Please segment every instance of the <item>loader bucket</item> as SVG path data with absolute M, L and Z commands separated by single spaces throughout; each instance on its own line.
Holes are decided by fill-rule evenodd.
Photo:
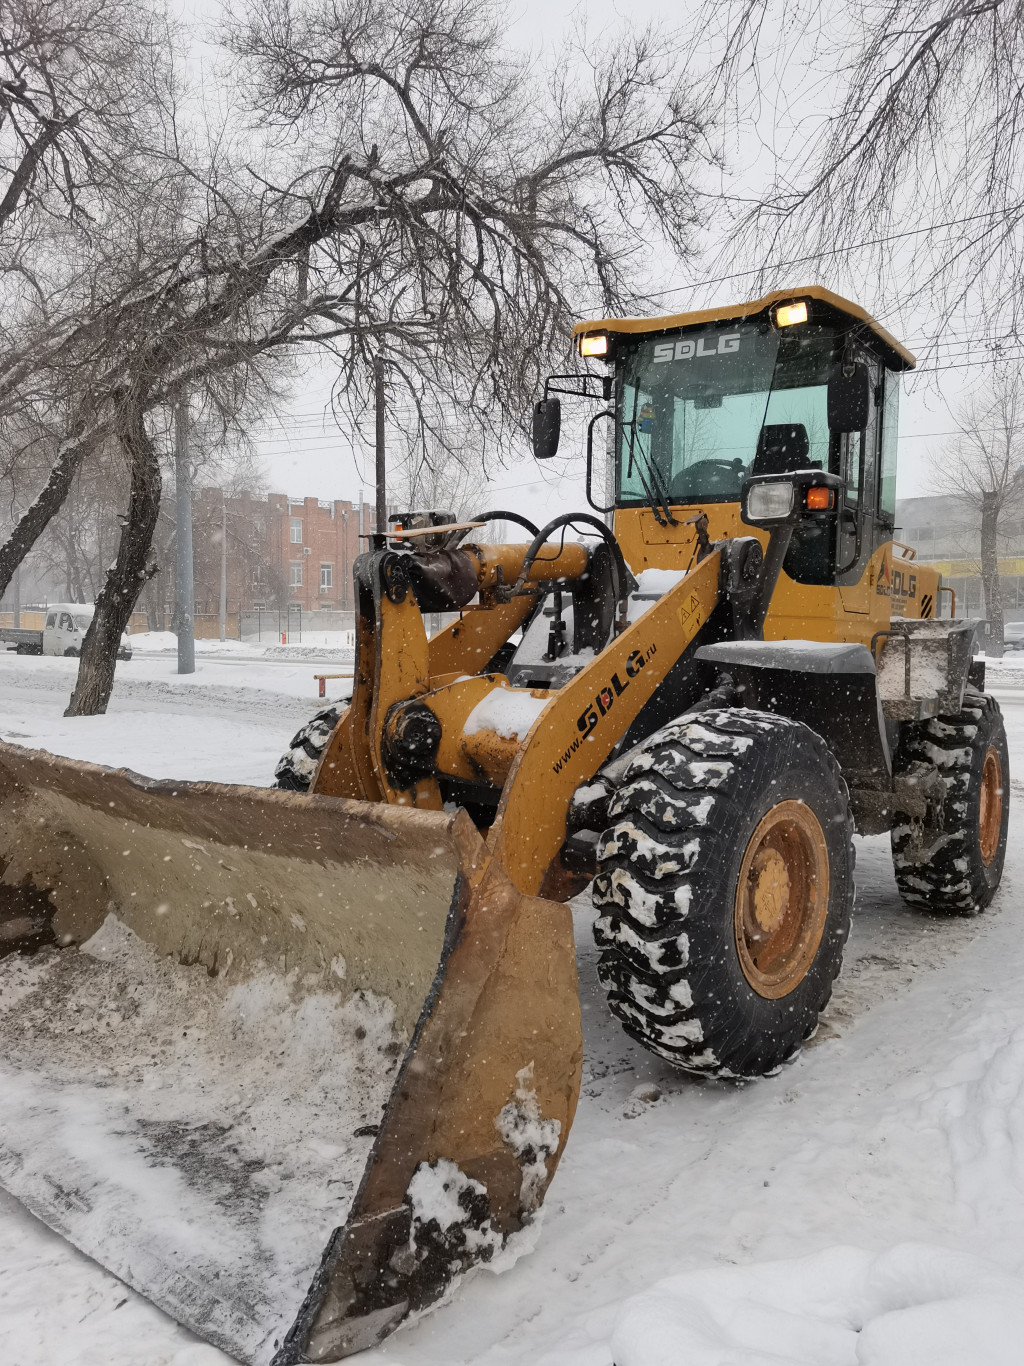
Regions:
M 569 909 L 518 893 L 467 817 L 253 788 L 159 781 L 0 744 L 0 1182 L 45 1222 L 194 1331 L 248 1364 L 334 1361 L 369 1346 L 444 1292 L 458 1273 L 495 1257 L 537 1209 L 564 1145 L 578 1096 L 582 1048 Z

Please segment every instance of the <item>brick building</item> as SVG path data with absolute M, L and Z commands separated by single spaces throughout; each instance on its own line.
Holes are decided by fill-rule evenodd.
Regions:
M 326 502 L 311 498 L 298 500 L 274 493 L 261 500 L 245 495 L 224 497 L 220 489 L 206 488 L 195 491 L 193 514 L 193 538 L 196 614 L 219 611 L 222 527 L 227 526 L 226 574 L 228 611 L 298 607 L 305 611 L 353 609 L 352 568 L 355 558 L 369 543 L 360 540 L 360 506 L 341 500 Z M 364 503 L 362 520 L 365 533 L 374 530 L 374 508 Z
M 350 610 L 353 606 L 352 566 L 356 557 L 369 545 L 360 539 L 360 518 L 358 505 L 343 501 L 323 502 L 313 498 L 295 500 L 273 493 L 269 498 L 270 513 L 269 542 L 271 567 L 286 588 L 285 602 L 302 607 L 304 611 L 327 610 Z M 374 529 L 374 510 L 367 504 L 363 504 L 362 528 L 367 533 Z

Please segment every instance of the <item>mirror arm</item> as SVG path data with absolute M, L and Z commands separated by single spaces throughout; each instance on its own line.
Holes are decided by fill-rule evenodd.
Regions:
M 586 372 L 551 374 L 545 380 L 544 397 L 545 401 L 553 394 L 558 394 L 607 402 L 611 399 L 614 377 L 610 375 L 601 376 Z M 591 390 L 591 381 L 596 381 L 600 386 L 600 392 L 596 393 Z M 558 381 L 571 381 L 568 385 Z
M 593 459 L 593 438 L 595 425 L 603 418 L 610 417 L 614 420 L 615 414 L 614 409 L 606 409 L 596 414 L 588 423 L 586 453 L 586 496 L 589 506 L 596 512 L 603 514 L 614 511 L 614 503 L 610 506 L 606 507 L 598 505 L 595 501 L 592 489 Z

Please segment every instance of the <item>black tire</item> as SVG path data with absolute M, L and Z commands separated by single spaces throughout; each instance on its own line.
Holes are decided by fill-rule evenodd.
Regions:
M 699 1074 L 745 1078 L 770 1074 L 795 1055 L 813 1033 L 840 968 L 854 898 L 853 828 L 846 785 L 824 741 L 806 726 L 780 716 L 743 709 L 713 709 L 668 725 L 640 746 L 608 804 L 613 824 L 600 841 L 594 892 L 599 969 L 611 1009 L 631 1036 L 676 1067 Z M 782 912 L 759 900 L 766 864 L 753 880 L 757 857 L 776 858 L 755 836 L 785 811 L 816 833 L 817 867 L 828 882 L 828 898 L 789 896 L 790 881 L 783 882 Z M 760 914 L 780 915 L 779 931 L 795 935 L 791 984 L 752 985 L 759 971 L 740 927 L 748 923 L 739 911 L 759 907 L 757 931 L 768 945 L 775 929 L 762 930 Z M 777 824 L 774 839 L 802 841 Z M 811 876 L 802 882 L 807 890 L 821 885 Z
M 1000 708 L 992 696 L 968 689 L 961 713 L 904 726 L 894 761 L 894 774 L 925 794 L 944 791 L 932 822 L 904 820 L 893 827 L 891 836 L 894 870 L 900 894 L 907 903 L 933 912 L 976 915 L 990 903 L 1001 881 L 1007 841 L 1010 782 L 1008 747 Z M 990 803 L 998 797 L 998 811 Z
M 79 651 L 72 647 L 67 647 L 64 652 L 64 657 L 74 658 L 79 656 Z
M 323 751 L 344 710 L 343 706 L 336 704 L 317 712 L 293 737 L 287 750 L 282 756 L 275 769 L 275 787 L 282 789 L 301 792 L 308 791 Z

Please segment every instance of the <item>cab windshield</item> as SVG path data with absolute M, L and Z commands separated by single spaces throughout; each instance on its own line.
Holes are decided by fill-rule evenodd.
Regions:
M 806 324 L 787 334 L 761 322 L 742 322 L 642 340 L 625 359 L 618 450 L 619 502 L 667 501 L 673 504 L 739 500 L 741 483 L 747 475 L 830 467 L 826 394 L 837 334 L 828 328 Z

